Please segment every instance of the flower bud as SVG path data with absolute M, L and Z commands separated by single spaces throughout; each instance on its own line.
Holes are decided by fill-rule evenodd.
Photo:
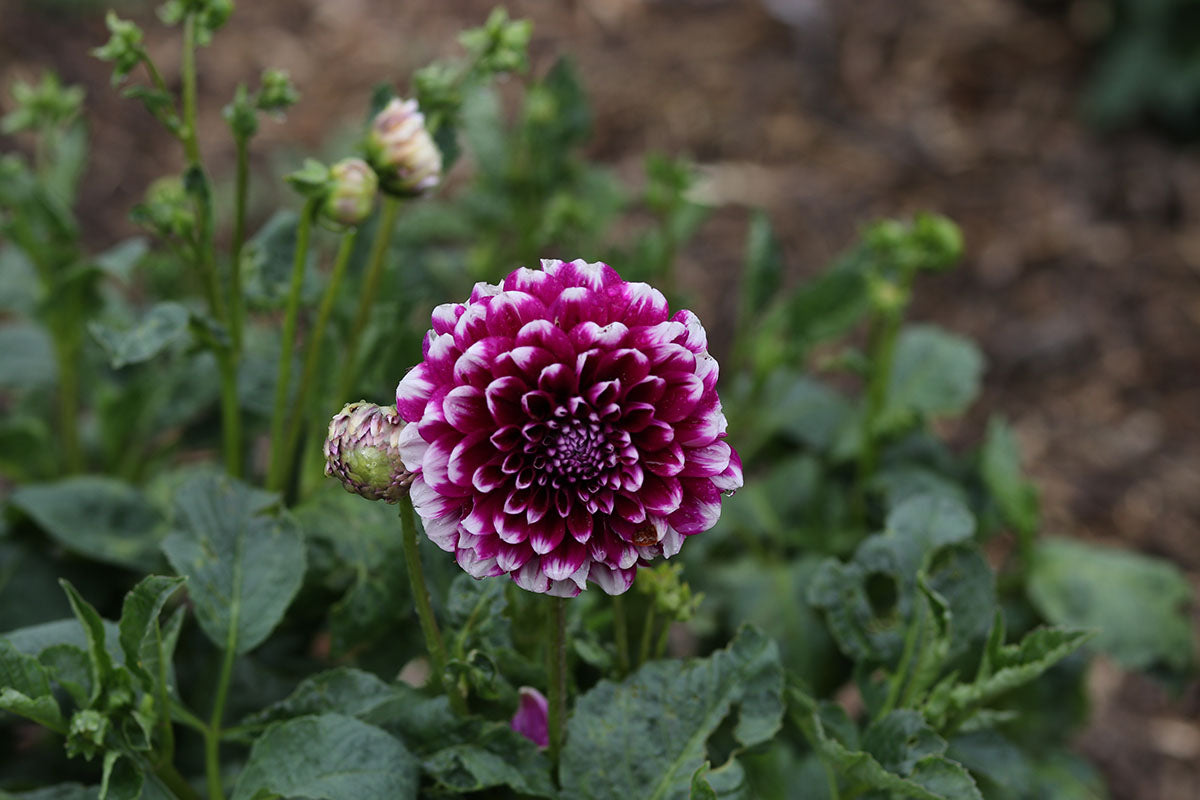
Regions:
M 371 500 L 384 500 L 393 504 L 407 494 L 413 475 L 404 468 L 399 451 L 399 439 L 405 424 L 394 407 L 385 407 L 365 402 L 349 403 L 331 420 L 325 445 L 326 474 L 338 478 L 347 490 Z
M 378 186 L 378 180 L 375 173 L 367 163 L 358 158 L 346 158 L 336 163 L 330 168 L 328 192 L 322 207 L 322 212 L 326 218 L 342 226 L 351 227 L 359 225 L 367 219 L 372 211 Z
M 543 749 L 549 745 L 548 723 L 548 702 L 545 696 L 535 688 L 523 686 L 519 690 L 519 708 L 511 720 L 510 727 Z
M 441 152 L 425 127 L 425 117 L 419 110 L 416 100 L 401 100 L 397 98 L 392 100 L 373 120 L 365 144 L 367 160 L 378 175 L 380 186 L 385 193 L 401 196 L 417 196 L 437 186 L 440 181 L 442 166 Z

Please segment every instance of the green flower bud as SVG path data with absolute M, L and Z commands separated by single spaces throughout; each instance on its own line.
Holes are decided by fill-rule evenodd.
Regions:
M 167 176 L 157 180 L 148 187 L 144 202 L 134 207 L 131 212 L 132 220 L 165 238 L 190 238 L 195 228 L 195 213 L 191 199 L 188 195 L 181 178 L 177 176 Z
M 341 226 L 351 227 L 359 225 L 371 215 L 378 186 L 378 180 L 375 173 L 366 162 L 358 158 L 346 158 L 334 164 L 329 170 L 329 189 L 322 208 L 323 215 L 329 220 Z
M 20 81 L 14 82 L 11 93 L 17 107 L 0 121 L 0 132 L 9 134 L 24 130 L 40 131 L 67 125 L 76 117 L 80 110 L 84 96 L 83 88 L 75 86 L 63 86 L 56 75 L 46 72 L 37 86 Z
M 914 221 L 913 237 L 923 254 L 925 268 L 936 270 L 948 269 L 961 259 L 964 245 L 962 233 L 955 223 L 943 216 L 931 214 L 919 214 Z
M 484 25 L 464 32 L 459 36 L 459 41 L 474 59 L 477 69 L 484 73 L 523 72 L 528 69 L 528 46 L 532 31 L 532 23 L 527 20 L 512 21 L 504 8 L 497 8 L 492 11 Z
M 399 441 L 405 424 L 394 407 L 384 407 L 365 402 L 349 403 L 331 420 L 325 445 L 326 474 L 338 478 L 347 490 L 371 500 L 383 500 L 393 504 L 406 495 L 414 476 L 406 470 L 400 458 Z
M 442 155 L 426 128 L 424 115 L 420 112 L 416 100 L 402 100 L 397 98 L 392 100 L 373 120 L 365 144 L 366 158 L 378 176 L 380 188 L 386 193 L 398 196 L 418 196 L 436 187 L 440 181 L 442 168 Z
M 112 84 L 117 85 L 145 59 L 145 52 L 142 46 L 143 32 L 139 26 L 132 22 L 120 19 L 111 9 L 106 15 L 106 25 L 110 33 L 110 39 L 105 45 L 92 51 L 93 55 L 100 60 L 113 62 Z
M 89 761 L 103 747 L 109 725 L 108 718 L 98 711 L 91 709 L 85 709 L 77 712 L 72 716 L 66 742 L 67 753 L 71 757 L 81 755 Z
M 273 69 L 268 69 L 263 72 L 257 97 L 257 108 L 261 111 L 274 114 L 280 114 L 297 103 L 300 97 L 291 80 L 289 75 L 285 70 Z

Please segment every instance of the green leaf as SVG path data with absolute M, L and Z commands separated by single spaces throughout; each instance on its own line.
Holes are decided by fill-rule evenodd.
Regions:
M 88 635 L 78 619 L 74 618 L 65 619 L 26 627 L 3 634 L 2 638 L 6 640 L 22 653 L 37 656 L 47 649 L 60 644 L 70 645 L 86 650 L 89 644 Z M 118 662 L 124 657 L 116 645 L 118 634 L 117 625 L 104 619 L 103 623 L 105 643 L 112 641 L 108 646 L 109 657 Z
M 707 760 L 696 770 L 692 777 L 690 789 L 689 800 L 717 800 L 718 796 L 714 790 L 705 778 L 706 774 L 710 772 L 712 766 Z
M 1141 670 L 1160 665 L 1176 673 L 1185 673 L 1194 662 L 1195 640 L 1188 614 L 1192 599 L 1190 586 L 1177 567 L 1165 561 L 1125 551 L 1099 547 L 1066 539 L 1043 539 L 1037 542 L 1026 591 L 1032 603 L 1045 618 L 1056 625 L 1085 627 L 1097 630 L 1095 645 L 1128 669 Z
M 59 582 L 66 593 L 73 611 L 83 628 L 87 644 L 86 649 L 89 661 L 92 690 L 88 705 L 94 704 L 112 675 L 115 669 L 113 660 L 107 649 L 106 642 L 107 637 L 104 622 L 94 607 L 83 598 L 67 580 L 63 579 Z
M 402 743 L 382 730 L 348 716 L 337 714 L 325 714 L 291 720 L 272 728 L 255 743 L 246 766 L 238 777 L 232 800 L 253 800 L 262 793 L 287 797 L 305 797 L 314 800 L 404 800 L 417 797 L 419 765 Z
M 904 776 L 888 770 L 870 753 L 851 749 L 841 742 L 829 736 L 812 700 L 794 687 L 788 694 L 791 717 L 820 756 L 840 776 L 855 784 L 917 800 L 983 800 L 972 777 L 962 765 L 939 755 L 929 755 L 913 762 L 911 774 Z M 923 746 L 928 749 L 928 741 Z
M 89 787 L 79 784 L 69 783 L 24 792 L 10 793 L 0 790 L 0 800 L 96 800 L 98 789 L 94 786 Z
M 905 426 L 913 419 L 958 414 L 965 410 L 977 396 L 984 363 L 982 354 L 970 340 L 956 336 L 933 326 L 909 326 L 901 331 L 897 341 L 884 410 L 880 416 L 880 428 L 886 431 Z
M 102 780 L 98 796 L 99 800 L 138 800 L 142 793 L 144 777 L 141 771 L 119 751 L 111 750 L 105 753 L 103 764 Z
M 0 310 L 11 311 L 23 316 L 31 316 L 35 311 L 40 284 L 36 269 L 26 252 L 10 242 L 0 243 Z
M 166 666 L 163 662 L 162 633 L 159 623 L 159 615 L 167 601 L 186 580 L 177 577 L 148 576 L 136 585 L 125 597 L 119 625 L 119 640 L 125 655 L 125 663 L 141 681 L 144 688 L 150 690 L 158 683 L 160 666 L 165 670 Z
M 689 797 L 691 777 L 705 761 L 705 742 L 736 704 L 740 709 L 732 736 L 746 748 L 770 739 L 779 728 L 782 714 L 782 671 L 776 645 L 752 627 L 744 627 L 728 647 L 703 660 L 649 662 L 620 684 L 604 681 L 578 699 L 568 724 L 568 733 L 560 767 L 562 786 L 568 797 L 602 800 L 637 797 L 652 800 Z M 621 770 L 613 772 L 613 764 L 621 764 Z
M 61 733 L 67 728 L 58 704 L 53 695 L 47 670 L 35 657 L 18 651 L 9 641 L 0 638 L 0 709 L 21 715 Z
M 278 497 L 224 476 L 200 475 L 181 486 L 175 498 L 174 530 L 163 543 L 163 550 L 175 571 L 189 579 L 189 592 L 201 629 L 220 648 L 242 654 L 259 645 L 279 623 L 299 588 L 305 572 L 305 549 L 299 528 L 287 512 L 269 513 L 278 503 Z
M 774 299 L 779 289 L 783 267 L 781 247 L 772 227 L 769 216 L 760 210 L 752 215 L 747 239 L 746 265 L 741 286 L 741 325 L 750 325 L 756 315 L 762 313 Z
M 511 624 L 505 613 L 508 605 L 505 593 L 506 582 L 474 579 L 469 575 L 463 574 L 456 577 L 451 585 L 447 601 L 447 627 L 454 632 L 454 651 L 457 657 L 462 658 L 468 649 L 477 647 L 489 652 L 512 646 Z
M 52 342 L 45 329 L 32 323 L 14 323 L 0 326 L 0 389 L 26 391 L 51 385 L 56 381 L 55 361 Z
M 962 503 L 947 497 L 936 495 L 919 495 L 906 500 L 887 515 L 885 536 L 890 537 L 900 545 L 895 551 L 901 556 L 902 568 L 914 574 L 922 565 L 927 557 L 944 546 L 969 540 L 975 532 L 975 518 Z
M 52 680 L 68 692 L 78 707 L 86 707 L 92 694 L 93 688 L 89 657 L 85 650 L 70 644 L 57 644 L 42 650 L 38 657 L 39 662 L 46 668 Z
M 143 572 L 153 571 L 162 564 L 158 549 L 163 530 L 163 518 L 137 488 L 116 479 L 98 476 L 78 476 L 49 483 L 22 486 L 13 493 L 9 503 L 27 514 L 54 539 L 69 549 L 89 558 Z
M 184 306 L 173 302 L 157 303 L 134 327 L 123 330 L 118 330 L 98 322 L 89 323 L 89 330 L 109 358 L 110 365 L 115 369 L 148 361 L 175 343 L 184 340 L 189 332 L 190 314 Z
M 1033 536 L 1039 525 L 1039 506 L 1036 488 L 1023 478 L 1018 444 L 1011 428 L 1000 418 L 992 418 L 989 422 L 986 440 L 980 452 L 980 473 L 985 486 L 995 502 L 1005 523 L 1026 536 Z
M 299 215 L 290 211 L 279 211 L 246 243 L 241 254 L 245 296 L 252 307 L 265 310 L 281 309 L 286 302 L 293 264 L 299 220 Z M 306 304 L 314 300 L 319 289 L 314 256 L 310 254 L 306 263 L 301 299 Z
M 484 723 L 473 741 L 442 748 L 422 760 L 422 766 L 442 787 L 456 793 L 466 793 L 505 785 L 522 795 L 548 798 L 555 798 L 557 794 L 550 777 L 550 762 L 535 744 L 503 723 Z
M 149 245 L 145 237 L 136 236 L 124 240 L 96 257 L 94 262 L 101 270 L 124 283 L 130 283 L 133 276 L 133 271 L 149 251 Z
M 417 691 L 403 684 L 391 685 L 384 682 L 373 674 L 349 667 L 341 667 L 306 677 L 288 697 L 243 719 L 242 725 L 260 725 L 308 715 L 337 712 L 368 722 L 384 722 L 394 717 L 399 709 L 414 702 L 421 697 Z
M 948 744 L 930 728 L 921 714 L 913 710 L 904 709 L 892 711 L 880 718 L 873 721 L 863 735 L 862 749 L 873 756 L 886 771 L 906 776 L 911 774 L 919 761 L 928 756 L 944 755 Z
M 946 721 L 957 718 L 1011 690 L 1032 681 L 1075 651 L 1092 636 L 1092 632 L 1054 628 L 1039 628 L 1026 635 L 1018 645 L 998 644 L 1004 633 L 992 633 L 978 675 L 972 683 L 955 683 L 949 678 L 933 688 L 923 712 L 935 728 L 942 728 Z M 995 628 L 1002 631 L 999 614 Z

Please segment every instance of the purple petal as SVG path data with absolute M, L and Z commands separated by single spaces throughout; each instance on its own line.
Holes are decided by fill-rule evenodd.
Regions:
M 709 477 L 720 475 L 729 465 L 732 451 L 728 444 L 721 440 L 718 440 L 704 447 L 694 448 L 688 448 L 684 450 L 686 462 L 680 474 L 689 477 Z
M 401 418 L 410 423 L 419 421 L 423 415 L 424 409 L 436 385 L 431 369 L 426 363 L 422 362 L 411 369 L 399 383 L 396 389 L 396 406 Z
M 533 742 L 539 747 L 544 748 L 548 747 L 549 742 L 548 725 L 548 700 L 537 690 L 526 685 L 519 688 L 519 707 L 511 722 L 511 728 Z

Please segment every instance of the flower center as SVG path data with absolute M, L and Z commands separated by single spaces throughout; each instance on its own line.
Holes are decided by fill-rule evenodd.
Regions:
M 565 482 L 589 481 L 617 464 L 616 448 L 609 439 L 611 426 L 600 421 L 598 415 L 585 404 L 578 404 L 573 415 L 566 406 L 559 406 L 546 424 L 550 431 L 542 442 L 542 452 L 546 469 L 554 476 Z

